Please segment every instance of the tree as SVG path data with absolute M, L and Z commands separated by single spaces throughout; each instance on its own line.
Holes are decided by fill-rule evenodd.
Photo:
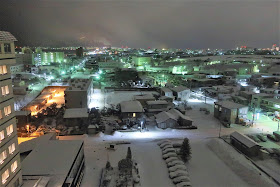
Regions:
M 112 168 L 111 165 L 109 161 L 107 161 L 106 165 L 106 169 L 109 170 L 113 169 Z
M 180 149 L 180 153 L 181 157 L 183 160 L 183 161 L 187 162 L 191 157 L 191 148 L 189 143 L 189 139 L 187 138 L 185 138 Z
M 128 147 L 126 159 L 130 159 L 131 160 L 132 159 L 132 155 L 130 147 Z

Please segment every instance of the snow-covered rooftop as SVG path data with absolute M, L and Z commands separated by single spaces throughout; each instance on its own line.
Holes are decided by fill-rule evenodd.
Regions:
M 121 108 L 121 112 L 143 112 L 143 108 L 140 102 L 138 101 L 124 101 L 120 103 Z
M 146 101 L 147 105 L 159 105 L 168 104 L 168 102 L 164 100 L 157 100 L 155 101 Z
M 178 86 L 170 89 L 176 92 L 181 92 L 187 90 L 189 90 L 189 88 L 182 86 Z
M 233 137 L 239 141 L 247 147 L 250 148 L 256 146 L 260 146 L 260 145 L 245 135 L 240 133 L 236 131 L 232 133 L 231 132 L 230 136 Z
M 164 112 L 160 112 L 160 113 L 155 115 L 156 119 L 157 124 L 158 123 L 161 123 L 169 119 L 177 120 L 176 116 L 175 116 L 172 114 L 168 112 L 162 111 Z
M 49 133 L 47 134 L 46 134 L 37 138 L 32 139 L 21 143 L 19 145 L 19 149 L 20 153 L 23 153 L 31 151 L 38 145 L 42 143 L 46 142 L 52 139 L 55 139 L 56 135 L 55 133 Z
M 10 32 L 4 31 L 0 31 L 0 42 L 3 41 L 17 41 L 17 40 Z
M 215 102 L 215 104 L 219 105 L 225 108 L 232 109 L 234 109 L 243 108 L 247 106 L 243 105 L 229 101 L 225 101 L 227 100 L 223 101 Z
M 71 109 L 66 109 L 64 114 L 64 118 L 87 118 L 89 116 L 88 111 L 88 109 L 86 108 L 69 108 Z
M 51 178 L 48 184 L 50 186 L 62 186 L 68 175 L 71 169 L 72 165 L 75 161 L 77 155 L 83 144 L 83 141 L 79 140 L 60 141 L 58 140 L 51 140 L 43 143 L 38 146 L 36 146 L 34 150 L 23 160 L 22 165 L 22 172 L 23 176 L 47 176 L 51 177 Z
M 164 87 L 163 87 L 160 89 L 164 92 L 172 92 L 171 89 Z
M 69 87 L 64 91 L 87 91 L 89 87 L 92 82 L 92 80 L 90 79 L 72 79 L 69 84 Z
M 146 94 L 144 95 L 138 95 L 134 96 L 135 101 L 136 100 L 147 99 L 155 100 L 155 97 L 151 94 Z

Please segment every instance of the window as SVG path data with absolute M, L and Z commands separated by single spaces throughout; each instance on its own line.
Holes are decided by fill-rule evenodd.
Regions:
M 1 141 L 5 138 L 4 131 L 3 129 L 0 133 L 0 141 Z
M 14 143 L 8 147 L 9 153 L 9 154 L 13 154 L 13 153 L 15 150 L 15 143 Z
M 13 124 L 9 125 L 6 129 L 7 133 L 7 136 L 10 136 L 13 132 Z
M 7 180 L 9 176 L 9 173 L 8 168 L 2 175 L 2 185 L 3 183 L 4 185 Z
M 5 116 L 9 116 L 7 115 L 11 114 L 11 106 L 10 105 L 6 107 L 4 107 L 4 112 Z
M 136 113 L 133 113 L 133 117 L 136 117 Z
M 0 110 L 0 119 L 4 118 L 2 116 L 2 110 Z
M 0 164 L 2 164 L 7 157 L 7 153 L 5 149 L 0 155 Z
M 5 53 L 11 53 L 11 47 L 10 43 L 4 43 L 4 49 Z
M 2 65 L 1 67 L 0 65 L 0 74 L 3 74 L 1 75 L 6 74 L 7 74 L 7 66 L 6 65 Z
M 17 161 L 15 161 L 11 166 L 11 172 L 15 172 L 17 168 L 18 164 L 17 166 Z
M 7 86 L 3 86 L 5 87 L 1 87 L 2 95 L 6 95 L 9 94 L 9 87 Z

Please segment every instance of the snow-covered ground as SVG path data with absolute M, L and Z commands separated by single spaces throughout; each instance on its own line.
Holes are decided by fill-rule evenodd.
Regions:
M 190 176 L 191 182 L 193 186 L 254 186 L 258 186 L 258 182 L 264 186 L 274 186 L 275 184 L 262 173 L 255 168 L 251 174 L 245 177 L 240 175 L 240 170 L 232 167 L 229 163 L 236 164 L 236 157 L 242 160 L 242 168 L 247 171 L 251 171 L 252 164 L 243 156 L 227 145 L 221 145 L 220 147 L 227 147 L 226 151 L 230 151 L 231 156 L 225 153 L 218 152 L 210 147 L 209 142 L 219 136 L 220 122 L 213 117 L 213 105 L 195 101 L 195 102 L 189 103 L 194 109 L 187 111 L 187 115 L 191 117 L 194 121 L 194 125 L 198 126 L 198 130 L 180 130 L 168 129 L 164 130 L 149 126 L 149 132 L 125 132 L 127 133 L 116 132 L 112 135 L 105 135 L 101 134 L 93 136 L 72 136 L 60 137 L 60 139 L 84 139 L 85 143 L 85 153 L 86 165 L 84 178 L 82 182 L 82 186 L 98 186 L 101 170 L 109 159 L 112 165 L 116 166 L 119 160 L 125 157 L 128 145 L 131 147 L 133 157 L 139 165 L 139 169 L 142 187 L 155 187 L 159 186 L 164 187 L 175 186 L 168 176 L 168 170 L 162 156 L 160 148 L 156 144 L 159 139 L 172 139 L 172 141 L 182 141 L 184 137 L 189 137 L 192 150 L 192 158 L 187 166 Z M 234 131 L 238 131 L 244 133 L 254 133 L 261 132 L 261 130 L 253 127 L 249 128 L 234 124 L 232 128 L 227 128 L 221 127 L 221 135 L 227 135 Z M 116 143 L 120 141 L 126 141 L 131 143 L 129 144 L 116 145 L 116 151 L 110 151 L 106 149 L 111 143 Z M 208 116 L 204 112 L 198 111 L 200 107 L 208 108 L 211 112 Z M 264 179 L 260 179 L 260 173 Z M 227 162 L 226 158 L 230 159 Z

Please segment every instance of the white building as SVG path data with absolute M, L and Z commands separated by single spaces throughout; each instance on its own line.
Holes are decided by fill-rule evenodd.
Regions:
M 69 84 L 69 86 L 65 91 L 65 104 L 66 108 L 89 108 L 89 106 L 92 101 L 92 96 L 94 91 L 93 88 L 93 84 L 92 79 L 72 79 Z
M 0 186 L 20 186 L 22 183 L 21 169 L 20 158 L 18 149 L 17 132 L 16 120 L 14 110 L 14 103 L 12 89 L 12 82 L 11 77 L 10 66 L 16 62 L 15 57 L 15 51 L 14 42 L 16 39 L 13 35 L 8 32 L 0 31 L 0 93 L 1 91 L 0 98 L 0 178 L 1 176 Z

